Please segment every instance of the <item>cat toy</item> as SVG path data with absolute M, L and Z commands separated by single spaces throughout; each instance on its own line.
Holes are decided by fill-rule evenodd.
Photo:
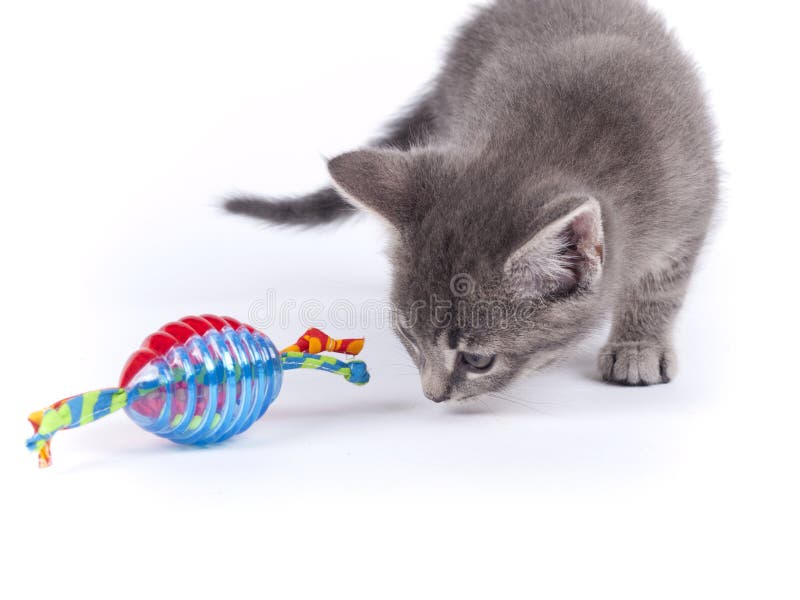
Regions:
M 219 443 L 245 431 L 263 416 L 280 392 L 284 372 L 296 369 L 312 369 L 337 374 L 356 385 L 365 385 L 370 379 L 365 363 L 358 361 L 344 362 L 320 353 L 325 351 L 355 356 L 363 349 L 364 339 L 335 340 L 318 329 L 310 329 L 297 342 L 280 353 L 267 335 L 232 318 L 205 315 L 184 318 L 166 325 L 146 339 L 125 365 L 118 387 L 91 392 L 67 398 L 29 416 L 35 434 L 25 442 L 29 450 L 38 452 L 40 467 L 49 467 L 52 461 L 50 447 L 52 437 L 59 431 L 89 424 L 121 409 L 141 428 L 176 443 L 203 446 Z

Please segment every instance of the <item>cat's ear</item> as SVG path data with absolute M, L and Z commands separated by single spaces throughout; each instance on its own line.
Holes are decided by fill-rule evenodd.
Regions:
M 411 207 L 409 195 L 411 172 L 411 161 L 407 152 L 386 149 L 357 151 L 341 155 L 329 161 L 328 168 L 336 188 L 346 200 L 357 207 L 373 212 L 398 228 L 408 221 Z
M 520 293 L 534 295 L 565 295 L 580 289 L 589 289 L 601 278 L 605 253 L 601 206 L 595 198 L 587 198 L 580 206 L 539 231 L 508 258 L 504 270 L 507 279 Z

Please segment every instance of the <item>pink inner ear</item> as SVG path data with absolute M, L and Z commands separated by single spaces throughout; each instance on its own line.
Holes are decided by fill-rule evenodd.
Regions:
M 580 214 L 572 221 L 571 226 L 575 236 L 579 239 L 586 239 L 594 237 L 595 231 L 594 219 L 588 211 Z
M 565 291 L 570 291 L 578 285 L 581 273 L 581 263 L 584 260 L 580 251 L 580 239 L 573 227 L 568 227 L 561 239 L 558 252 L 554 259 L 557 268 L 553 270 L 553 282 L 557 288 L 561 288 Z
M 515 287 L 523 288 L 528 294 L 541 295 L 556 293 L 567 293 L 575 288 L 579 281 L 581 270 L 580 265 L 582 258 L 577 248 L 577 239 L 572 229 L 570 225 L 544 243 L 533 248 L 526 254 L 517 258 L 511 272 Z
M 601 244 L 596 244 L 594 249 L 596 254 L 599 258 L 601 265 L 604 261 L 604 246 Z
M 569 294 L 583 282 L 587 282 L 599 275 L 604 255 L 602 227 L 597 208 L 590 206 L 576 212 L 569 221 L 563 221 L 559 229 L 550 228 L 542 231 L 528 248 L 515 257 L 509 273 L 516 287 L 523 288 L 527 293 L 540 294 Z
M 570 225 L 576 240 L 576 246 L 581 260 L 590 262 L 594 268 L 602 264 L 604 257 L 604 251 L 602 235 L 599 229 L 600 225 L 595 215 L 590 211 L 586 211 L 576 216 Z

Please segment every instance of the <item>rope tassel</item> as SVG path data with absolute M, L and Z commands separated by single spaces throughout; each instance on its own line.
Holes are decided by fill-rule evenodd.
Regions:
M 29 450 L 38 452 L 39 460 L 39 466 L 43 468 L 51 465 L 52 461 L 50 446 L 53 435 L 62 430 L 75 428 L 88 424 L 125 407 L 128 403 L 128 394 L 126 390 L 117 388 L 90 392 L 64 399 L 43 410 L 32 413 L 28 418 L 34 430 L 34 435 L 26 441 L 26 445 Z
M 310 328 L 304 335 L 300 337 L 296 343 L 284 349 L 282 353 L 305 353 L 313 355 L 317 355 L 324 351 L 356 356 L 363 350 L 365 342 L 365 338 L 336 340 L 320 330 L 315 328 Z

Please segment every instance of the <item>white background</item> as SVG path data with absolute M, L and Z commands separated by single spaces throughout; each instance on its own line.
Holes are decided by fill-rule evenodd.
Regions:
M 797 185 L 797 8 L 786 2 L 739 3 L 654 0 L 702 66 L 719 122 L 725 178 L 724 205 L 679 323 L 677 341 L 682 370 L 674 384 L 650 389 L 623 389 L 600 384 L 593 368 L 599 337 L 568 365 L 519 383 L 505 399 L 453 408 L 424 401 L 412 366 L 388 330 L 376 322 L 356 325 L 369 337 L 366 352 L 374 382 L 363 390 L 315 373 L 291 374 L 268 417 L 233 442 L 208 450 L 178 448 L 140 431 L 123 415 L 59 436 L 53 444 L 55 467 L 41 473 L 24 447 L 28 413 L 69 394 L 113 384 L 125 359 L 147 333 L 187 313 L 218 312 L 246 319 L 252 306 L 275 289 L 280 300 L 385 300 L 388 280 L 380 226 L 368 218 L 333 229 L 303 232 L 277 230 L 221 214 L 217 201 L 232 190 L 279 194 L 307 191 L 326 181 L 323 158 L 358 146 L 432 77 L 452 29 L 470 10 L 462 1 L 174 3 L 3 2 L 0 12 L 0 199 L 2 206 L 3 397 L 0 446 L 0 596 L 73 598 L 206 597 L 519 597 L 634 598 L 798 598 L 798 446 Z M 296 311 L 290 324 L 268 330 L 279 345 L 302 332 Z

